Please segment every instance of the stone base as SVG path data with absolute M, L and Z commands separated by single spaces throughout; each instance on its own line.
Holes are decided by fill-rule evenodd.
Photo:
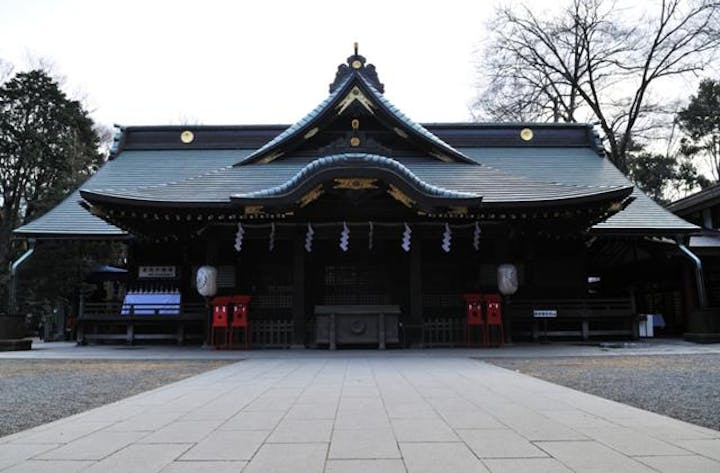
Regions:
M 705 344 L 720 343 L 720 332 L 716 333 L 688 333 L 683 334 L 684 339 L 691 342 Z
M 720 342 L 720 308 L 714 307 L 713 308 L 699 309 L 691 313 L 688 318 L 687 325 L 687 332 L 683 335 L 686 340 L 698 343 L 713 343 Z
M 30 339 L 0 339 L 0 351 L 18 351 L 31 350 L 32 340 Z
M 19 317 L 0 316 L 0 339 L 17 339 L 25 337 L 25 322 L 23 317 Z

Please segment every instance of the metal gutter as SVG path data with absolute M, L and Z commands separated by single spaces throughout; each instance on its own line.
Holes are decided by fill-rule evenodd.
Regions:
M 16 274 L 19 267 L 32 256 L 35 251 L 36 240 L 34 239 L 28 239 L 29 247 L 26 252 L 22 254 L 19 258 L 12 263 L 10 270 L 10 274 L 8 298 L 8 313 L 11 315 L 15 313 L 16 309 Z
M 699 257 L 692 252 L 682 243 L 678 240 L 676 243 L 681 252 L 691 260 L 695 266 L 695 271 L 698 300 L 698 305 L 701 310 L 707 307 L 707 300 L 703 272 L 702 263 Z

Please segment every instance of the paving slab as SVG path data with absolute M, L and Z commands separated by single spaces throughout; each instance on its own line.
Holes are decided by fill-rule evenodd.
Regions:
M 76 461 L 72 460 L 68 461 L 57 461 L 29 460 L 4 470 L 3 473 L 76 473 L 86 469 L 91 466 L 95 462 L 89 461 Z
M 336 459 L 383 459 L 400 458 L 396 440 L 391 429 L 359 429 L 355 430 L 338 430 L 334 431 L 330 445 L 329 458 Z
M 247 464 L 247 462 L 241 461 L 176 461 L 169 464 L 161 470 L 161 473 L 240 473 Z
M 688 473 L 715 473 L 720 472 L 720 462 L 707 458 L 695 456 L 691 457 L 683 456 L 651 456 L 649 457 L 638 457 L 637 460 L 650 466 L 661 473 L 673 473 L 677 472 Z
M 325 469 L 325 473 L 407 473 L 403 462 L 400 460 L 380 459 L 382 460 L 328 460 Z
M 542 473 L 649 472 L 720 472 L 720 433 L 519 374 L 474 359 L 477 350 L 429 351 L 345 351 L 333 353 L 318 351 L 246 352 L 242 361 L 102 407 L 0 439 L 0 472 L 46 471 L 149 472 L 271 472 L 296 471 L 330 473 L 383 472 L 387 473 L 442 472 Z M 175 352 L 152 349 L 156 355 Z
M 458 442 L 452 443 L 404 443 L 400 444 L 404 462 L 409 473 L 434 473 L 438 472 L 449 473 L 488 473 L 487 469 L 484 465 L 468 448 L 465 444 Z
M 327 449 L 327 444 L 312 443 L 308 444 L 265 444 L 247 466 L 243 473 L 323 473 Z
M 510 429 L 494 430 L 471 430 L 463 429 L 458 431 L 460 436 L 476 455 L 481 458 L 521 458 L 544 457 L 548 456 L 545 452 L 538 448 L 525 438 Z
M 512 459 L 486 459 L 482 461 L 492 473 L 572 473 L 574 472 L 553 458 L 514 458 Z

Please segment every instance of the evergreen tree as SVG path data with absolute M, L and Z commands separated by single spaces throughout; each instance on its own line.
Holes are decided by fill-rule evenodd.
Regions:
M 692 96 L 688 105 L 678 113 L 678 123 L 687 136 L 682 140 L 682 152 L 688 156 L 695 157 L 704 157 L 710 166 L 715 181 L 720 181 L 720 81 L 707 79 L 700 83 L 697 95 Z
M 98 150 L 99 141 L 91 119 L 78 101 L 71 100 L 61 91 L 57 83 L 43 70 L 34 70 L 16 74 L 0 86 L 0 286 L 6 287 L 8 265 L 14 255 L 11 246 L 12 233 L 13 229 L 37 217 L 54 206 L 98 168 L 104 158 Z

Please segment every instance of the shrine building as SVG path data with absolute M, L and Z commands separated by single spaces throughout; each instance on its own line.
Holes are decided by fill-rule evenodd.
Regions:
M 693 278 L 693 262 L 684 256 L 685 244 L 698 227 L 665 210 L 637 189 L 605 156 L 601 141 L 591 125 L 556 123 L 415 123 L 388 101 L 376 69 L 355 51 L 338 69 L 326 99 L 294 125 L 180 126 L 131 126 L 120 128 L 109 161 L 75 192 L 48 213 L 15 231 L 17 239 L 66 239 L 121 240 L 127 247 L 127 277 L 102 295 L 85 296 L 78 309 L 78 341 L 115 340 L 131 342 L 164 338 L 181 343 L 193 340 L 222 345 L 247 343 L 253 347 L 386 347 L 492 345 L 513 340 L 569 337 L 579 339 L 639 336 L 638 315 L 658 311 L 657 295 L 669 277 L 672 302 L 663 307 L 665 331 L 679 335 L 686 330 L 687 313 L 704 302 Z M 686 266 L 691 283 L 683 285 L 680 274 L 663 274 L 664 262 Z

